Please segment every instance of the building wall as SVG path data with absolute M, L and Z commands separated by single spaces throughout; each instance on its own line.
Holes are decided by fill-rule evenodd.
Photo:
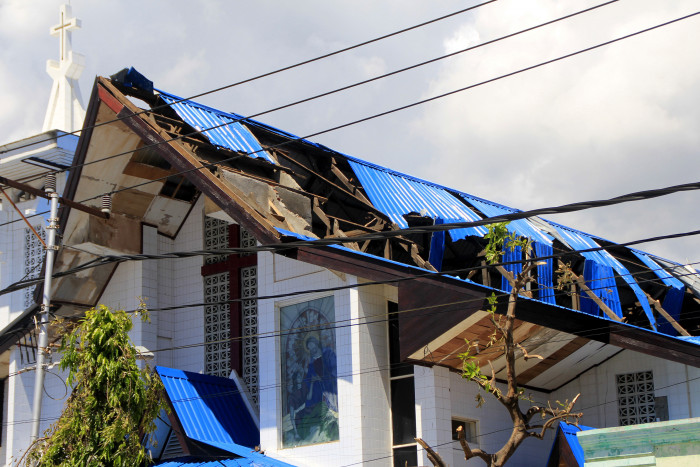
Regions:
M 393 293 L 382 287 L 373 287 L 317 293 L 286 298 L 262 300 L 259 305 L 260 356 L 260 367 L 261 445 L 268 455 L 300 466 L 357 465 L 390 465 L 391 459 L 387 333 L 386 322 L 387 300 Z M 281 448 L 281 392 L 279 320 L 279 308 L 333 294 L 337 327 L 335 328 L 338 383 L 339 441 L 286 449 Z M 276 255 L 265 253 L 258 256 L 259 294 L 263 296 L 305 290 L 326 288 L 355 284 L 357 279 Z
M 451 466 L 478 466 L 484 463 L 479 459 L 465 460 L 463 452 L 458 442 L 452 440 L 452 418 L 476 422 L 478 441 L 469 445 L 483 449 L 488 452 L 494 452 L 501 448 L 510 436 L 512 424 L 509 414 L 503 406 L 492 396 L 481 393 L 485 400 L 481 407 L 477 406 L 476 397 L 480 390 L 476 384 L 462 379 L 459 374 L 442 367 L 430 368 L 415 366 L 417 434 L 440 454 L 444 461 Z M 549 454 L 554 433 L 548 434 L 544 440 L 530 438 L 524 441 L 507 465 L 520 466 L 544 465 Z M 533 391 L 528 393 L 534 401 L 540 403 L 549 400 L 548 394 Z M 419 450 L 419 465 L 432 465 L 423 451 Z M 530 403 L 524 400 L 520 405 L 525 411 Z
M 623 350 L 600 365 L 586 372 L 553 393 L 553 398 L 561 400 L 570 399 L 577 394 L 581 394 L 576 407 L 584 413 L 581 424 L 597 428 L 615 427 L 619 425 L 618 413 L 616 375 L 649 371 L 653 371 L 654 387 L 654 396 L 667 396 L 670 421 L 700 415 L 700 369 L 627 350 Z
M 593 430 L 582 432 L 577 436 L 584 451 L 585 465 L 592 467 L 641 466 L 678 467 L 700 465 L 700 418 L 688 419 Z

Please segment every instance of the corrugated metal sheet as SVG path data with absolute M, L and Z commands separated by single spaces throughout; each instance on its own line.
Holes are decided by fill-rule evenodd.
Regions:
M 159 91 L 162 98 L 184 121 L 207 137 L 213 145 L 239 152 L 243 152 L 254 158 L 261 158 L 271 163 L 275 163 L 252 134 L 240 121 L 245 118 L 239 115 L 223 112 L 188 100 L 180 101 L 182 99 L 172 94 Z
M 462 202 L 443 188 L 415 178 L 372 165 L 363 163 L 355 159 L 349 159 L 348 161 L 374 206 L 388 216 L 398 225 L 403 228 L 409 227 L 403 215 L 413 212 L 419 213 L 425 210 L 430 217 L 443 219 L 445 223 L 464 222 L 480 220 L 480 217 Z M 453 241 L 463 239 L 468 236 L 482 236 L 488 231 L 483 226 L 450 230 L 450 235 Z
M 259 431 L 243 400 L 239 389 L 233 380 L 217 377 L 161 367 L 156 368 L 168 396 L 187 437 L 207 443 L 228 443 L 240 445 L 248 451 L 259 443 Z
M 255 458 L 244 458 L 218 459 L 209 461 L 197 460 L 188 458 L 184 458 L 179 460 L 171 460 L 156 464 L 159 467 L 242 467 L 294 467 L 290 465 L 264 456 L 258 456 Z
M 620 277 L 626 282 L 636 295 L 653 329 L 657 326 L 655 318 L 649 306 L 648 300 L 645 294 L 636 282 L 630 272 L 615 258 L 605 250 L 601 250 L 593 252 L 585 252 L 581 253 L 585 258 L 602 266 L 609 267 L 615 270 Z M 599 247 L 600 245 L 589 236 L 577 231 L 557 225 L 553 225 L 566 241 L 573 249 L 580 250 Z M 606 281 L 604 276 L 610 274 L 599 269 L 593 273 L 592 280 L 596 280 L 603 281 L 595 288 L 591 287 L 598 295 L 596 288 L 601 287 L 601 292 L 605 294 L 614 285 L 614 281 Z M 619 308 L 619 298 L 617 298 L 617 305 L 613 310 L 617 312 Z M 616 287 L 614 293 L 617 294 Z M 622 317 L 621 310 L 619 316 Z
M 550 460 L 547 464 L 552 460 L 552 456 L 555 455 L 554 448 L 556 446 L 559 433 L 561 432 L 565 440 L 579 467 L 584 467 L 585 460 L 584 457 L 584 452 L 577 438 L 577 432 L 595 429 L 591 427 L 580 425 L 576 426 L 568 424 L 564 422 L 559 422 L 557 432 L 551 453 L 550 454 Z
M 648 255 L 646 253 L 631 249 L 632 253 L 637 257 L 655 273 L 662 281 L 665 285 L 669 287 L 663 300 L 662 307 L 666 311 L 677 321 L 679 320 L 683 303 L 685 296 L 685 285 L 665 270 Z M 659 322 L 658 331 L 671 335 L 679 335 L 678 331 L 669 323 L 664 319 Z
M 534 241 L 544 244 L 552 244 L 552 237 L 542 231 L 526 219 L 519 219 L 509 222 L 507 227 L 509 231 L 521 236 L 530 238 Z M 484 214 L 489 217 L 515 213 L 521 211 L 484 200 L 479 199 L 467 194 L 460 193 L 467 201 Z

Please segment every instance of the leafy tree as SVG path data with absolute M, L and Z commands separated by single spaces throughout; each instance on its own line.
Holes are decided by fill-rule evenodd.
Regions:
M 527 260 L 521 272 L 515 275 L 499 266 L 498 270 L 510 281 L 511 289 L 509 295 L 507 313 L 503 315 L 496 315 L 496 294 L 489 298 L 491 323 L 495 327 L 485 347 L 502 348 L 505 356 L 507 380 L 505 391 L 497 386 L 493 367 L 491 367 L 491 377 L 484 374 L 477 358 L 471 351 L 474 345 L 467 340 L 468 351 L 459 355 L 462 360 L 462 377 L 477 384 L 483 392 L 490 394 L 504 406 L 512 419 L 513 425 L 510 437 L 498 451 L 490 453 L 469 446 L 462 431 L 458 429 L 458 438 L 466 459 L 477 457 L 481 459 L 490 467 L 499 467 L 505 464 L 525 439 L 532 437 L 543 439 L 546 431 L 560 421 L 576 423 L 583 413 L 572 413 L 578 395 L 571 401 L 560 402 L 537 405 L 524 396 L 524 389 L 517 387 L 517 374 L 515 364 L 517 356 L 521 355 L 526 359 L 543 357 L 536 355 L 529 355 L 526 349 L 514 339 L 514 330 L 517 300 L 529 282 L 533 280 L 529 273 L 539 264 Z M 503 255 L 504 248 L 514 249 L 518 247 L 527 252 L 531 247 L 530 240 L 517 237 L 507 231 L 507 223 L 489 225 L 489 231 L 485 238 L 489 241 L 485 250 L 486 259 L 491 264 L 498 263 Z M 439 455 L 421 439 L 415 439 L 426 451 L 428 458 L 434 466 L 441 467 L 446 465 Z M 520 406 L 522 400 L 529 400 L 531 404 L 524 412 Z M 484 400 L 481 392 L 477 394 L 477 406 L 483 404 Z
M 166 408 L 162 395 L 162 383 L 148 368 L 140 369 L 136 362 L 137 353 L 128 335 L 132 325 L 131 317 L 124 310 L 112 311 L 106 306 L 101 305 L 86 312 L 85 316 L 72 331 L 64 333 L 60 349 L 62 356 L 60 368 L 68 371 L 67 384 L 73 388 L 60 419 L 29 449 L 26 464 L 42 467 L 63 466 L 97 466 L 132 467 L 149 463 L 149 458 L 141 443 L 142 437 L 155 429 L 154 420 L 161 410 Z M 144 309 L 138 313 L 144 320 L 148 319 Z

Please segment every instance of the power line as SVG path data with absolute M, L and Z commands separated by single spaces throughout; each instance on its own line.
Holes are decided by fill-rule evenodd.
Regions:
M 341 467 L 349 467 L 361 464 L 368 463 L 385 459 L 391 459 L 393 456 L 393 451 L 392 454 L 360 462 L 349 464 L 345 464 Z M 695 377 L 661 387 L 655 388 L 655 390 L 666 389 L 683 384 L 686 384 L 700 379 L 700 377 Z M 606 401 L 583 408 L 579 410 L 583 411 L 617 402 L 620 400 L 618 399 L 612 399 L 614 400 Z M 480 438 L 502 432 L 512 431 L 514 427 L 510 426 L 510 427 L 489 432 L 477 435 L 478 438 Z M 436 444 L 430 447 L 434 449 L 443 446 L 451 445 L 452 444 L 460 442 L 456 440 L 452 440 L 447 442 Z M 420 446 L 416 446 L 419 451 L 424 451 Z
M 274 145 L 268 146 L 267 149 L 275 148 L 295 142 L 302 142 L 309 138 L 334 131 L 407 109 L 462 92 L 528 71 L 597 49 L 638 35 L 655 30 L 660 28 L 699 15 L 700 11 L 632 33 L 574 52 L 502 75 L 448 92 L 360 119 L 307 135 L 303 137 L 296 137 Z M 182 171 L 163 177 L 110 192 L 114 194 L 152 183 L 159 182 L 173 175 L 182 175 L 197 170 L 206 169 L 225 162 L 252 155 L 265 150 L 265 149 L 237 155 L 212 163 L 204 164 L 200 167 Z M 230 124 L 229 122 L 199 131 L 144 146 L 142 148 L 168 143 L 185 137 L 194 135 Z M 94 163 L 135 152 L 131 150 L 116 154 L 90 163 Z M 80 203 L 100 198 L 102 194 L 80 201 Z M 17 221 L 17 220 L 0 224 L 0 227 Z M 46 213 L 38 213 L 33 216 L 38 216 Z
M 561 212 L 571 212 L 569 207 L 577 205 L 580 207 L 574 210 L 593 208 L 595 203 L 608 203 L 613 200 L 620 200 L 615 203 L 638 200 L 638 196 L 634 194 L 601 201 L 593 202 L 575 203 L 557 208 L 546 208 L 521 212 L 489 218 L 479 221 L 445 224 L 430 226 L 430 230 L 423 230 L 428 227 L 416 227 L 392 231 L 385 231 L 364 235 L 340 238 L 322 239 L 310 241 L 301 241 L 242 248 L 233 248 L 213 250 L 200 250 L 160 254 L 147 254 L 112 256 L 101 256 L 68 270 L 56 273 L 51 277 L 63 277 L 87 269 L 109 264 L 127 261 L 137 261 L 153 259 L 174 259 L 195 256 L 204 256 L 241 253 L 265 252 L 275 252 L 304 247 L 315 247 L 398 236 L 395 232 L 413 233 L 446 230 L 462 226 L 487 225 L 493 223 L 534 216 L 533 212 L 552 212 L 563 207 L 568 210 Z M 539 257 L 541 259 L 558 258 L 567 254 L 589 252 L 613 249 L 650 242 L 696 235 L 700 234 L 700 230 L 658 236 L 611 245 L 578 250 L 569 250 L 560 254 Z M 33 280 L 14 283 L 0 291 L 1 295 L 42 283 L 43 279 L 39 278 Z M 448 274 L 447 272 L 430 272 L 421 277 L 435 277 Z M 466 272 L 470 270 L 479 268 L 475 267 L 456 270 L 456 272 Z M 522 261 L 498 263 L 504 265 L 517 264 Z M 660 192 L 668 189 L 648 191 Z M 700 182 L 691 185 L 697 185 L 700 189 Z
M 283 331 L 273 331 L 242 336 L 236 336 L 214 341 L 198 342 L 152 350 L 152 353 L 186 349 L 214 344 L 243 341 L 247 339 L 259 339 L 274 338 L 303 333 L 320 329 L 337 329 L 381 323 L 387 321 L 391 315 L 398 315 L 418 312 L 415 316 L 426 317 L 452 312 L 446 307 L 484 301 L 484 297 L 479 298 L 472 298 L 433 305 L 429 305 L 391 312 L 387 312 L 371 315 L 367 315 L 361 318 L 350 318 L 338 320 L 321 325 L 310 325 L 293 328 Z M 160 309 L 147 309 L 148 312 L 157 311 L 170 311 L 178 309 L 225 304 L 236 301 L 264 300 L 299 295 L 308 295 L 322 292 L 376 285 L 376 283 L 364 283 L 347 286 L 298 292 L 261 297 L 251 297 L 244 299 L 234 299 L 226 301 L 165 307 Z M 599 335 L 606 335 L 610 326 L 606 326 L 594 327 L 577 334 L 581 337 L 592 338 Z M 548 338 L 542 342 L 532 338 L 527 340 L 528 345 L 548 342 L 559 342 L 556 339 Z M 504 291 L 494 295 L 498 298 L 508 297 L 510 293 Z M 592 291 L 609 289 L 605 286 L 591 287 Z M 687 313 L 683 316 L 700 316 L 700 311 Z M 655 278 L 638 281 L 637 283 L 656 282 Z M 569 295 L 564 291 L 554 291 L 554 295 Z M 496 350 L 481 350 L 480 355 L 491 353 Z M 142 312 L 142 309 L 127 310 L 126 313 Z M 543 289 L 540 286 L 529 291 L 536 291 Z M 688 272 L 679 277 L 696 274 Z M 565 342 L 570 339 L 566 338 L 559 341 Z
M 188 98 L 183 98 L 176 101 L 171 104 L 167 104 L 152 108 L 150 111 L 165 108 L 177 103 L 201 97 L 228 89 L 303 66 L 386 39 L 465 13 L 483 6 L 496 2 L 498 0 L 489 0 L 482 3 L 475 5 L 396 31 L 340 49 L 309 59 L 242 80 L 194 95 Z M 24 148 L 70 135 L 75 135 L 83 131 L 93 129 L 104 125 L 121 121 L 127 117 L 117 118 L 60 135 L 55 138 L 49 138 L 18 146 L 12 148 L 14 149 L 0 151 L 0 154 Z M 150 110 L 143 110 L 135 115 L 139 115 L 148 112 Z
M 237 118 L 230 122 L 201 130 L 202 134 L 210 130 L 255 118 L 334 94 L 389 77 L 433 63 L 507 39 L 580 15 L 616 2 L 620 0 L 610 0 L 610 1 L 585 9 L 512 33 L 494 39 L 425 61 L 365 80 L 296 101 L 243 117 Z M 80 164 L 75 164 L 60 171 L 67 171 L 131 153 L 130 151 Z M 132 115 L 94 125 L 92 128 L 128 118 L 145 113 L 150 111 L 144 110 Z M 153 107 L 150 112 L 179 103 L 190 99 L 177 99 L 169 104 Z M 200 131 L 196 131 L 174 139 L 197 135 Z M 154 143 L 142 147 L 150 147 L 162 144 L 163 143 Z

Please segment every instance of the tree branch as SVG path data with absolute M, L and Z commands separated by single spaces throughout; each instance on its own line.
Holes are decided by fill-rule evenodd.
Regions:
M 414 438 L 417 443 L 421 445 L 426 452 L 427 456 L 431 463 L 436 467 L 446 467 L 446 465 L 438 453 L 434 451 L 431 447 L 420 438 Z

